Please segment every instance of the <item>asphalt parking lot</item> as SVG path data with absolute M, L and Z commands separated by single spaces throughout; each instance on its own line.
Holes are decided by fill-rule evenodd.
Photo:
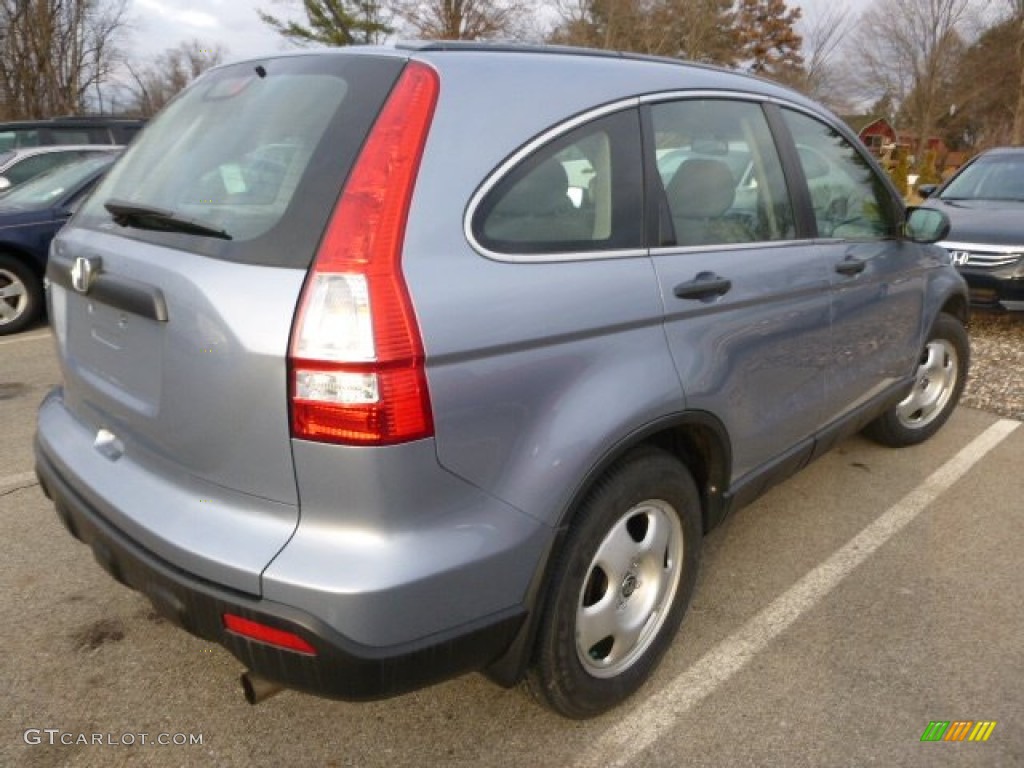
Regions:
M 238 682 L 240 664 L 225 651 L 185 634 L 159 618 L 144 598 L 115 583 L 62 528 L 31 474 L 35 406 L 59 377 L 49 332 L 41 328 L 0 341 L 0 537 L 5 550 L 0 559 L 0 668 L 4 701 L 0 759 L 2 766 L 606 766 L 1024 766 L 1024 584 L 1020 567 L 1024 545 L 1024 431 L 1017 420 L 962 406 L 935 439 L 917 448 L 895 452 L 854 437 L 709 535 L 696 596 L 674 646 L 649 686 L 619 710 L 587 723 L 565 721 L 537 706 L 522 689 L 503 690 L 474 675 L 389 701 L 352 705 L 286 692 L 253 709 L 244 702 Z M 987 742 L 921 741 L 932 721 L 995 721 Z

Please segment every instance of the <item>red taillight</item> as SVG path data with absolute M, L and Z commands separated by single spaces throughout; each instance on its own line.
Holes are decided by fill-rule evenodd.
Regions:
M 296 437 L 327 442 L 383 445 L 418 439 L 434 433 L 419 329 L 400 267 L 408 211 L 421 158 L 439 90 L 438 76 L 430 67 L 414 62 L 406 67 L 378 117 L 357 160 L 329 225 L 305 285 L 293 330 L 289 372 L 292 403 L 292 433 Z
M 232 614 L 225 613 L 222 617 L 223 624 L 226 629 L 234 633 L 253 640 L 287 650 L 310 655 L 316 655 L 316 651 L 313 646 L 297 634 L 276 628 Z

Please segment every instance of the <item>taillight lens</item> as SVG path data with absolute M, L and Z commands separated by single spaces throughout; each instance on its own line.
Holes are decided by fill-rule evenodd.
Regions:
M 292 336 L 290 361 L 293 436 L 305 439 L 350 444 L 390 444 L 422 438 L 434 434 L 420 332 L 400 266 L 408 210 L 439 89 L 438 75 L 423 63 L 408 63 L 382 110 L 358 158 L 330 222 L 304 288 Z

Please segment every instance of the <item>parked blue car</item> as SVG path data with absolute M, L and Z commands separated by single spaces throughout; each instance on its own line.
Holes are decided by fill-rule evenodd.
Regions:
M 59 167 L 0 195 L 0 336 L 18 332 L 37 319 L 44 307 L 43 280 L 50 243 L 57 232 L 114 161 L 119 153 L 103 152 Z

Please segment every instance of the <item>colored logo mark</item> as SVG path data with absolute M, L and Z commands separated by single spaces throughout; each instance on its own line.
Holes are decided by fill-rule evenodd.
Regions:
M 948 741 L 952 742 L 973 741 L 980 742 L 987 741 L 991 735 L 997 723 L 996 721 L 930 721 L 919 741 L 926 742 Z

